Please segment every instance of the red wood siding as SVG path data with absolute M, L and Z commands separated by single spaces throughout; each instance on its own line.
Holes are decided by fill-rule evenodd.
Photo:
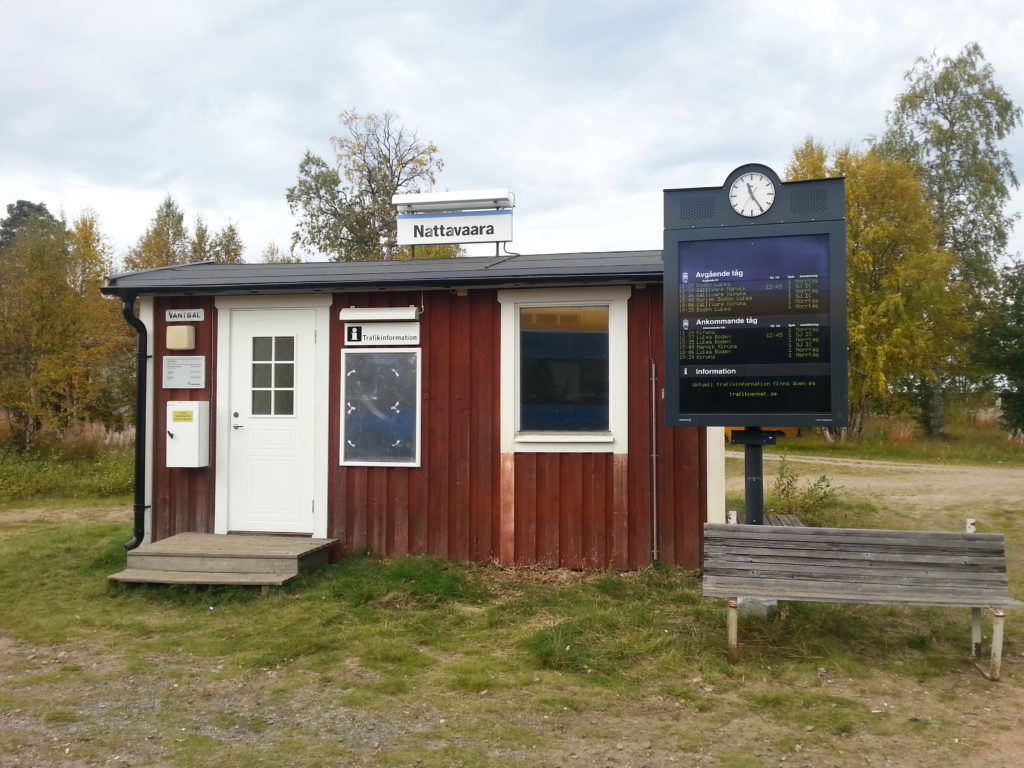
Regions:
M 662 303 L 660 286 L 635 289 L 629 301 L 629 398 L 628 455 L 543 453 L 517 453 L 511 463 L 514 476 L 506 481 L 514 496 L 514 556 L 511 561 L 520 564 L 541 563 L 552 567 L 637 569 L 652 564 L 655 496 L 657 504 L 657 561 L 696 569 L 700 563 L 702 524 L 706 516 L 705 432 L 694 428 L 668 428 L 663 425 Z M 656 437 L 657 471 L 654 475 L 652 431 Z
M 704 430 L 663 427 L 662 305 L 660 285 L 634 289 L 628 305 L 629 339 L 629 455 L 544 453 L 500 455 L 499 388 L 500 307 L 495 290 L 382 292 L 336 295 L 331 311 L 328 477 L 328 535 L 339 540 L 337 552 L 370 548 L 387 556 L 426 551 L 447 558 L 557 567 L 635 569 L 651 564 L 655 497 L 657 504 L 657 558 L 661 563 L 699 568 L 702 527 L 706 514 Z M 421 467 L 340 467 L 341 368 L 344 328 L 338 314 L 341 307 L 421 306 L 422 390 Z M 166 400 L 210 399 L 215 411 L 216 310 L 211 299 L 193 297 L 156 300 L 153 536 L 156 540 L 183 530 L 213 531 L 214 469 L 164 469 L 163 441 Z M 164 390 L 160 388 L 166 308 L 205 308 L 207 320 L 197 324 L 197 354 L 208 355 L 208 387 L 203 390 Z
M 216 312 L 212 297 L 157 297 L 154 302 L 155 318 L 153 333 L 154 371 L 150 386 L 154 394 L 154 410 L 151 428 L 153 437 L 152 540 L 156 541 L 181 532 L 214 532 L 215 458 L 215 431 L 211 423 L 210 466 L 206 468 L 166 468 L 166 402 L 171 401 L 209 400 L 211 404 L 211 421 L 215 421 L 216 365 Z M 172 355 L 206 355 L 207 380 L 205 389 L 166 389 L 162 388 L 163 356 Z M 196 350 L 187 352 L 167 351 L 166 346 L 166 330 L 165 311 L 169 309 L 204 309 L 206 318 L 201 322 L 187 323 L 196 327 Z
M 665 427 L 662 393 L 664 389 L 662 286 L 651 286 L 646 289 L 634 291 L 629 310 L 630 338 L 630 489 L 631 535 L 630 568 L 639 567 L 650 563 L 652 530 L 651 498 L 655 490 L 657 499 L 658 561 L 693 569 L 699 567 L 702 549 L 703 522 L 706 518 L 706 433 L 703 429 Z M 653 395 L 655 408 L 654 424 L 656 440 L 656 487 L 652 486 L 652 430 L 651 401 Z M 651 365 L 655 370 L 653 386 L 651 380 Z
M 702 430 L 662 427 L 662 311 L 660 286 L 635 289 L 629 303 L 629 455 L 540 453 L 499 457 L 499 308 L 495 290 L 473 290 L 464 297 L 445 292 L 339 295 L 332 313 L 331 531 L 346 552 L 366 546 L 383 553 L 431 552 L 446 557 L 524 565 L 538 563 L 552 567 L 636 569 L 652 564 L 654 476 L 652 430 L 657 437 L 658 561 L 694 568 L 699 566 L 702 524 L 705 517 L 704 439 Z M 341 345 L 344 336 L 337 310 L 346 306 L 405 306 L 422 304 L 423 392 L 422 467 L 415 469 L 338 467 L 338 437 Z M 652 360 L 656 378 L 652 385 Z
M 472 291 L 462 297 L 448 291 L 337 295 L 332 313 L 329 497 L 330 514 L 329 535 L 339 539 L 345 552 L 365 547 L 387 554 L 429 552 L 455 559 L 487 561 L 497 552 L 498 490 L 498 304 L 493 291 Z M 344 341 L 343 322 L 338 319 L 339 309 L 350 306 L 367 307 L 421 305 L 422 389 L 421 468 L 339 467 L 341 351 Z

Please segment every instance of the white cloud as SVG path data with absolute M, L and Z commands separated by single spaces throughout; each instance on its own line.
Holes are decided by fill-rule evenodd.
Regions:
M 0 67 L 9 74 L 0 85 L 0 206 L 24 197 L 73 214 L 91 206 L 119 250 L 130 246 L 144 230 L 163 195 L 173 194 L 191 219 L 200 212 L 213 228 L 234 221 L 255 260 L 270 239 L 286 247 L 293 226 L 283 195 L 306 148 L 326 154 L 341 110 L 394 111 L 423 138 L 437 142 L 447 166 L 439 181 L 441 188 L 510 187 L 519 199 L 514 250 L 541 252 L 584 249 L 657 248 L 662 188 L 720 184 L 733 167 L 755 160 L 782 170 L 794 146 L 810 133 L 827 143 L 855 142 L 884 129 L 885 113 L 903 86 L 902 73 L 932 49 L 951 54 L 971 40 L 980 42 L 1001 83 L 1019 105 L 1024 103 L 1024 20 L 1012 0 L 733 1 L 709 3 L 524 0 L 517 4 L 489 5 L 463 0 L 365 3 L 327 0 L 151 4 L 114 0 L 97 3 L 57 0 L 25 5 L 3 0 L 5 24 L 0 27 Z M 1020 169 L 1024 155 L 1024 135 L 1006 143 Z

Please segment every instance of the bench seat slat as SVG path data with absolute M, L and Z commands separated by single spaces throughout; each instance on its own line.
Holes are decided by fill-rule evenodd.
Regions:
M 970 569 L 1001 571 L 1005 569 L 1005 556 L 994 554 L 966 554 L 951 552 L 940 554 L 924 554 L 900 552 L 869 552 L 834 549 L 790 549 L 778 550 L 766 547 L 730 546 L 721 544 L 707 543 L 705 550 L 706 554 L 716 560 L 720 558 L 744 558 L 753 560 L 767 556 L 778 562 L 787 562 L 796 565 L 807 562 L 827 560 L 863 563 L 868 566 L 876 563 L 900 567 L 914 568 L 920 565 L 939 564 Z
M 983 599 L 981 604 L 995 596 L 1009 597 L 1003 585 L 981 585 L 963 586 L 930 582 L 908 583 L 880 583 L 874 582 L 784 578 L 772 578 L 772 573 L 753 577 L 749 575 L 716 575 L 707 577 L 706 591 L 712 589 L 721 590 L 727 588 L 732 590 L 729 596 L 743 596 L 747 594 L 743 590 L 749 586 L 756 585 L 764 589 L 774 589 L 781 600 L 789 589 L 806 591 L 816 589 L 822 593 L 841 592 L 869 592 L 873 594 L 887 594 L 896 597 L 902 594 L 912 593 L 938 596 L 959 595 L 969 598 L 976 596 Z
M 983 608 L 1016 609 L 1024 608 L 1024 604 L 1002 596 L 994 596 L 990 599 L 967 599 L 961 596 L 951 596 L 939 597 L 932 595 L 922 596 L 911 594 L 905 594 L 898 597 L 882 594 L 875 594 L 867 592 L 853 593 L 838 592 L 828 593 L 819 589 L 813 589 L 803 592 L 794 590 L 785 595 L 780 595 L 777 590 L 761 589 L 755 585 L 742 591 L 742 596 L 759 598 L 801 602 L 827 602 L 900 606 L 962 608 Z M 705 594 L 709 597 L 736 597 L 728 589 L 719 592 L 712 591 Z
M 732 539 L 748 536 L 769 536 L 775 539 L 891 539 L 899 541 L 922 541 L 933 540 L 950 542 L 961 540 L 965 543 L 978 542 L 990 542 L 1001 543 L 1004 539 L 1001 534 L 966 534 L 945 530 L 896 530 L 888 528 L 827 528 L 779 526 L 771 525 L 753 525 L 714 523 L 705 523 L 705 536 L 710 537 L 720 532 Z
M 851 575 L 832 578 L 822 578 L 820 574 L 812 574 L 805 577 L 767 571 L 752 573 L 748 572 L 737 575 L 730 575 L 711 572 L 705 574 L 705 580 L 714 583 L 728 581 L 740 584 L 745 582 L 769 583 L 780 588 L 793 584 L 818 585 L 821 590 L 828 590 L 833 584 L 842 588 L 866 587 L 874 591 L 897 591 L 910 588 L 931 589 L 937 592 L 961 591 L 968 594 L 989 591 L 1001 591 L 1007 595 L 1006 585 L 991 582 L 987 583 L 965 584 L 948 580 L 930 579 L 918 579 L 916 584 L 910 579 L 901 582 L 893 581 L 887 582 L 867 581 Z
M 852 576 L 845 579 L 796 578 L 768 571 L 753 574 L 732 572 L 709 574 L 706 578 L 712 583 L 724 583 L 728 581 L 737 584 L 739 589 L 743 583 L 758 583 L 769 582 L 781 590 L 793 585 L 817 586 L 823 591 L 830 589 L 832 585 L 854 584 L 865 590 L 896 593 L 902 590 L 913 590 L 922 592 L 945 593 L 956 591 L 967 595 L 986 593 L 1008 595 L 1006 584 L 997 582 L 964 584 L 957 582 L 945 582 L 921 579 L 896 582 L 889 580 L 853 580 Z M 733 593 L 733 597 L 745 594 L 741 591 Z
M 763 531 L 755 533 L 740 532 L 733 536 L 720 532 L 705 532 L 705 543 L 710 544 L 719 544 L 793 549 L 834 548 L 849 550 L 880 551 L 918 551 L 925 552 L 932 551 L 940 553 L 954 550 L 975 553 L 1001 553 L 1005 551 L 1003 541 L 998 539 L 973 540 L 900 537 L 877 537 L 833 536 L 822 534 L 811 536 L 789 536 L 792 531 L 835 530 L 829 529 L 764 527 Z
M 925 556 L 952 557 L 956 555 L 976 557 L 990 557 L 1001 558 L 1005 556 L 1005 549 L 988 546 L 982 547 L 962 547 L 955 545 L 931 546 L 912 546 L 878 543 L 866 544 L 841 541 L 827 541 L 799 542 L 745 539 L 730 540 L 706 540 L 705 546 L 709 549 L 724 547 L 764 552 L 811 553 L 854 552 L 867 555 L 906 554 Z
M 826 563 L 811 564 L 801 567 L 794 567 L 790 564 L 767 561 L 736 561 L 721 559 L 705 569 L 705 576 L 729 575 L 758 577 L 768 574 L 775 574 L 779 577 L 819 581 L 846 580 L 876 583 L 904 583 L 941 584 L 954 581 L 960 584 L 982 586 L 987 585 L 1000 586 L 1008 590 L 1008 581 L 1004 572 L 974 572 L 945 569 L 934 565 L 926 568 L 908 569 L 877 567 L 844 567 Z
M 1024 607 L 1024 603 L 1011 599 L 1004 588 L 967 587 L 931 584 L 896 584 L 886 585 L 851 582 L 787 579 L 714 576 L 705 578 L 704 595 L 718 597 L 761 596 L 784 600 L 806 600 L 833 601 L 842 596 L 853 601 L 900 604 L 910 599 L 919 604 L 943 605 Z

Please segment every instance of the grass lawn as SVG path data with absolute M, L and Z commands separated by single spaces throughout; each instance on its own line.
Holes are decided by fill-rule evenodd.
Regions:
M 991 712 L 990 687 L 964 658 L 969 636 L 967 612 L 788 603 L 774 619 L 743 622 L 744 659 L 734 667 L 725 662 L 724 602 L 700 597 L 697 575 L 664 567 L 631 574 L 499 569 L 416 556 L 387 561 L 368 555 L 352 556 L 263 597 L 254 589 L 208 588 L 191 595 L 181 587 L 108 585 L 106 577 L 123 566 L 127 524 L 96 521 L 49 523 L 44 518 L 0 527 L 0 766 L 123 764 L 165 766 L 507 766 L 706 765 L 740 768 L 767 765 L 858 766 L 890 759 L 900 765 L 958 764 L 959 738 L 979 740 L 960 714 L 985 699 L 990 731 L 1016 715 Z M 1019 653 L 1010 635 L 1001 694 L 1017 712 Z
M 668 567 L 627 574 L 496 568 L 419 556 L 388 560 L 357 554 L 261 597 L 256 589 L 112 585 L 106 576 L 122 568 L 131 525 L 124 509 L 104 516 L 77 499 L 113 498 L 123 505 L 131 464 L 124 455 L 81 460 L 0 458 L 0 768 L 126 764 L 166 768 L 254 766 L 460 766 L 512 768 L 699 765 L 720 768 L 984 765 L 1020 751 L 1024 658 L 1016 616 L 1009 617 L 1002 684 L 985 682 L 968 661 L 968 611 L 787 603 L 769 620 L 744 619 L 741 630 L 742 662 L 725 663 L 725 601 L 701 598 L 698 575 Z M 1019 449 L 980 429 L 939 444 L 889 448 L 883 437 L 870 437 L 854 448 L 807 438 L 780 440 L 780 449 L 795 454 L 817 450 L 843 456 L 934 461 L 1024 465 Z M 887 526 L 893 511 L 876 498 L 848 498 L 841 487 L 776 471 L 784 500 L 810 522 Z M 1012 543 L 1024 540 L 1024 524 L 1017 510 L 999 508 L 985 514 Z M 42 511 L 26 514 L 13 510 L 19 497 Z

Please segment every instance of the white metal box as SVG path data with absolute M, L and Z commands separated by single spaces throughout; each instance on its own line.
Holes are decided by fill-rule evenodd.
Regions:
M 166 467 L 209 467 L 210 428 L 209 430 L 210 405 L 209 401 L 168 401 L 167 406 L 166 417 Z

